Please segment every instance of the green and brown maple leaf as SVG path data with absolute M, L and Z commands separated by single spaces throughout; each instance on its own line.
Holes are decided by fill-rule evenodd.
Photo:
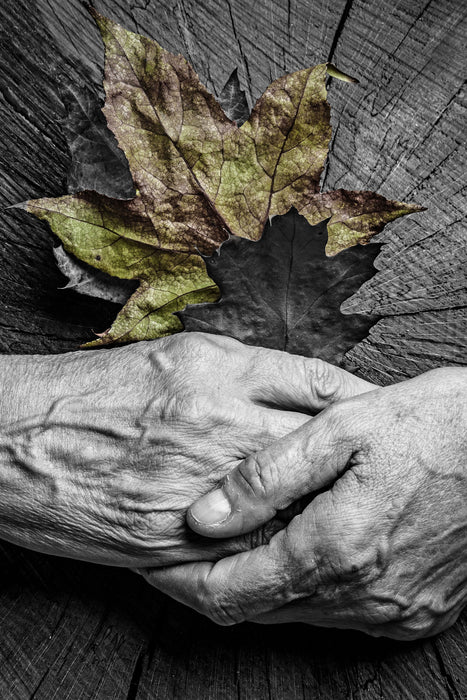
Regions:
M 389 200 L 372 192 L 338 191 L 319 193 L 319 180 L 326 160 L 331 132 L 326 86 L 327 72 L 336 75 L 336 68 L 324 63 L 274 80 L 256 104 L 250 116 L 240 127 L 227 117 L 212 94 L 201 83 L 195 71 L 182 56 L 169 53 L 151 39 L 133 33 L 93 11 L 105 45 L 105 105 L 103 109 L 107 121 L 127 159 L 136 189 L 136 197 L 129 200 L 115 199 L 90 191 L 59 197 L 28 201 L 27 210 L 48 222 L 68 251 L 87 263 L 118 278 L 139 280 L 139 286 L 120 312 L 111 328 L 88 346 L 155 338 L 181 330 L 182 324 L 175 314 L 189 304 L 217 300 L 220 291 L 209 277 L 201 254 L 210 256 L 231 234 L 258 241 L 269 218 L 287 213 L 293 205 L 312 225 L 329 218 L 327 252 L 330 256 L 358 243 L 367 243 L 372 236 L 397 217 L 420 210 L 418 206 Z

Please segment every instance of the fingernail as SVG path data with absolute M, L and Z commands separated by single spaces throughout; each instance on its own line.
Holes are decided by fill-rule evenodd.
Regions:
M 230 513 L 231 509 L 229 502 L 221 489 L 216 489 L 199 500 L 190 508 L 191 515 L 195 520 L 202 524 L 211 525 L 219 524 L 226 520 Z

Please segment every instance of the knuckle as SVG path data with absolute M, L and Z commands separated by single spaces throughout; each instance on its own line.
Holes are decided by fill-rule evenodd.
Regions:
M 363 566 L 363 561 L 358 551 L 352 549 L 343 542 L 341 543 L 335 543 L 327 551 L 323 558 L 323 563 L 333 572 L 336 579 L 341 580 L 355 579 L 360 577 Z
M 438 630 L 438 624 L 427 611 L 418 611 L 409 617 L 398 622 L 392 625 L 393 631 L 398 638 L 403 640 L 412 641 L 435 634 Z
M 169 383 L 168 379 L 172 380 L 176 366 L 174 354 L 166 351 L 163 347 L 159 346 L 149 353 L 149 358 L 150 366 L 154 376 L 158 381 L 162 381 L 164 385 Z
M 186 337 L 184 339 L 185 345 L 183 346 L 188 348 L 196 354 L 211 354 L 220 348 L 222 348 L 226 345 L 224 337 L 212 333 L 192 332 L 182 334 Z
M 205 426 L 209 419 L 213 409 L 212 404 L 208 396 L 188 390 L 183 393 L 180 392 L 172 397 L 167 397 L 165 417 L 170 420 L 187 424 L 191 426 L 196 426 L 200 427 Z
M 164 345 L 160 351 L 168 356 L 175 363 L 180 363 L 184 364 L 188 361 L 193 364 L 198 358 L 202 357 L 208 352 L 210 345 L 207 335 L 195 332 L 185 332 L 172 335 L 166 339 Z
M 342 375 L 339 369 L 332 365 L 318 358 L 312 358 L 310 361 L 310 369 L 309 373 L 311 384 L 311 391 L 318 404 L 327 405 L 341 399 L 342 389 Z
M 181 346 L 187 354 L 196 357 L 212 353 L 216 345 L 212 335 L 199 332 L 186 332 L 180 335 L 182 346 Z
M 388 578 L 368 587 L 366 608 L 367 618 L 376 629 L 382 634 L 399 640 L 412 641 L 438 634 L 452 625 L 456 620 L 463 606 L 456 606 L 448 609 L 444 606 L 439 607 L 436 598 L 419 592 L 417 595 L 408 595 L 401 592 L 400 580 Z
M 353 397 L 375 388 L 375 385 L 365 381 L 345 370 L 324 361 L 318 358 L 306 359 L 308 370 L 307 374 L 310 378 L 311 384 L 311 392 L 319 406 L 326 407 L 344 399 Z
M 460 612 L 463 608 L 463 604 L 448 604 L 446 600 L 440 601 L 439 596 L 430 594 L 429 590 L 418 594 L 412 604 L 407 606 L 405 610 L 405 614 L 401 613 L 397 628 L 398 632 L 404 636 L 404 638 L 414 640 L 433 635 L 441 632 L 451 626 L 456 620 Z
M 175 348 L 181 350 L 185 350 L 190 351 L 197 343 L 201 342 L 202 334 L 194 332 L 193 333 L 181 332 L 183 333 L 174 334 L 166 339 L 166 344 L 168 348 Z
M 270 493 L 271 489 L 270 468 L 268 463 L 266 463 L 260 452 L 249 456 L 239 465 L 235 473 L 235 482 L 247 496 L 252 496 L 255 498 L 266 498 Z
M 212 333 L 192 333 L 197 336 L 199 342 L 203 344 L 206 348 L 227 350 L 229 351 L 233 350 L 237 352 L 246 347 L 241 342 L 234 338 L 229 336 Z

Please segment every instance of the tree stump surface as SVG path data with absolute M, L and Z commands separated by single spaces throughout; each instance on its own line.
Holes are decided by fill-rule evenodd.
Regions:
M 132 30 L 151 36 L 171 51 L 182 53 L 192 63 L 209 89 L 218 94 L 235 66 L 251 106 L 270 82 L 280 75 L 328 60 L 361 80 L 357 87 L 330 80 L 333 138 L 322 189 L 371 189 L 393 199 L 418 202 L 427 211 L 392 223 L 377 239 L 385 244 L 377 260 L 378 274 L 344 305 L 347 310 L 381 315 L 368 337 L 347 355 L 347 367 L 380 384 L 401 380 L 436 366 L 466 364 L 465 203 L 462 192 L 465 151 L 462 134 L 465 111 L 465 38 L 467 7 L 463 1 L 357 0 L 236 0 L 96 0 L 95 8 Z M 141 578 L 127 571 L 45 556 L 4 543 L 0 548 L 3 575 L 0 591 L 0 698 L 73 700 L 154 699 L 365 699 L 464 700 L 467 696 L 467 614 L 439 637 L 410 644 L 371 638 L 361 634 L 293 625 L 266 627 L 247 624 L 223 629 L 151 589 Z M 40 196 L 58 196 L 77 183 L 104 174 L 110 188 L 129 186 L 121 167 L 98 172 L 100 162 L 112 163 L 116 148 L 97 109 L 102 96 L 103 47 L 96 27 L 80 0 L 18 0 L 3 4 L 0 81 L 2 207 Z M 0 351 L 7 353 L 49 353 L 69 351 L 108 326 L 118 307 L 110 302 L 97 302 L 59 288 L 66 284 L 52 257 L 52 236 L 45 225 L 20 210 L 2 210 Z

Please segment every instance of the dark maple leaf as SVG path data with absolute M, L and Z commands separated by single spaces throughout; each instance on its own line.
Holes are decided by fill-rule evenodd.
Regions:
M 96 95 L 87 86 L 68 84 L 61 82 L 60 93 L 66 112 L 62 127 L 70 152 L 71 162 L 67 177 L 67 189 L 70 194 L 87 190 L 92 190 L 106 196 L 127 199 L 135 197 L 135 190 L 125 156 L 118 146 L 114 135 L 108 128 Z
M 271 224 L 267 224 L 262 238 L 257 242 L 235 237 L 223 244 L 219 253 L 205 259 L 209 274 L 219 287 L 222 295 L 218 303 L 189 306 L 180 315 L 187 331 L 200 331 L 231 336 L 245 343 L 283 350 L 301 355 L 317 357 L 340 365 L 345 353 L 368 335 L 369 328 L 378 320 L 377 316 L 341 313 L 340 305 L 376 273 L 373 264 L 380 247 L 376 244 L 365 246 L 358 245 L 347 249 L 332 257 L 326 256 L 325 251 L 328 236 L 326 220 L 313 227 L 293 208 L 288 214 L 274 218 Z
M 218 101 L 224 112 L 228 118 L 240 126 L 249 119 L 250 111 L 245 92 L 241 88 L 238 76 L 238 72 L 236 68 L 231 74 L 219 96 Z

